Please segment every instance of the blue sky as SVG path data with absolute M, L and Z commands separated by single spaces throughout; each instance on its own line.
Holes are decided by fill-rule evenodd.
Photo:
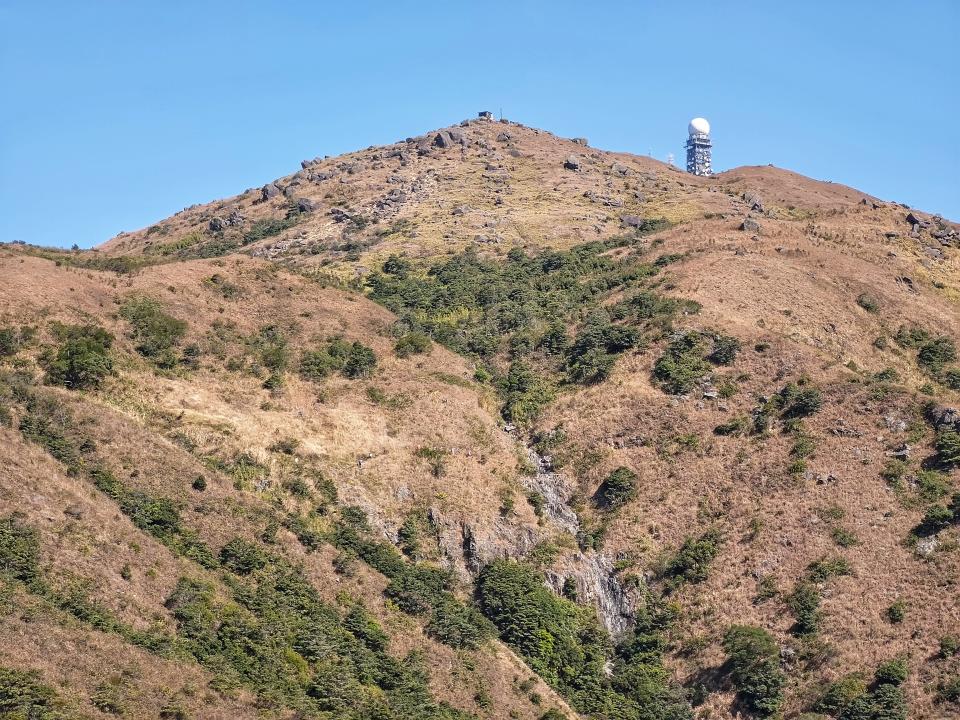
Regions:
M 595 147 L 681 159 L 688 119 L 703 114 L 713 126 L 715 169 L 771 163 L 960 220 L 960 134 L 954 126 L 960 110 L 960 3 L 955 0 L 758 2 L 456 2 L 203 2 L 0 0 L 0 240 L 85 248 L 168 216 L 186 206 L 228 196 L 291 172 L 302 159 L 385 143 L 459 121 L 483 109 L 567 136 L 586 136 Z

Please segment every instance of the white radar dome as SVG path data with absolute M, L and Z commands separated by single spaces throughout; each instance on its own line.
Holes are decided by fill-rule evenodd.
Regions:
M 690 135 L 699 134 L 710 134 L 710 127 L 709 123 L 706 119 L 697 117 L 691 120 L 688 127 L 688 131 Z

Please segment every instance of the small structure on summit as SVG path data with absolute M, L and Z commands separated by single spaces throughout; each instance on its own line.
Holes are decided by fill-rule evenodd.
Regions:
M 691 120 L 688 126 L 688 137 L 686 145 L 687 157 L 687 172 L 699 176 L 708 176 L 712 174 L 711 160 L 712 144 L 710 137 L 710 125 L 706 119 L 697 117 Z
M 481 111 L 479 112 L 478 113 L 478 118 L 483 119 L 492 119 L 492 112 L 490 111 Z

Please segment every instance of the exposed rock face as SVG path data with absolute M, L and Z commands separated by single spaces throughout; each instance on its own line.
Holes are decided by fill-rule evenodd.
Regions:
M 578 171 L 581 169 L 581 160 L 575 155 L 571 155 L 564 161 L 564 168 L 569 170 Z
M 572 580 L 580 600 L 592 603 L 596 608 L 602 622 L 612 634 L 620 634 L 628 627 L 633 615 L 634 603 L 613 573 L 612 562 L 606 556 L 591 550 L 577 553 L 567 561 L 561 572 L 548 573 L 547 578 L 552 588 L 559 593 L 568 578 Z M 528 455 L 537 472 L 523 481 L 527 488 L 540 494 L 544 500 L 544 513 L 552 523 L 576 539 L 581 529 L 579 518 L 568 503 L 573 492 L 563 476 L 553 470 L 549 460 L 538 454 L 534 449 L 528 447 Z
M 226 221 L 222 218 L 218 217 L 214 217 L 208 222 L 208 227 L 211 232 L 219 232 L 224 230 L 227 226 Z

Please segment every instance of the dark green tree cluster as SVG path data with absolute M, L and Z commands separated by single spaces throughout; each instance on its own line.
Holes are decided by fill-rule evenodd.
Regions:
M 730 628 L 724 636 L 723 645 L 738 698 L 749 713 L 755 717 L 764 718 L 774 716 L 779 712 L 784 700 L 783 689 L 786 683 L 786 677 L 780 667 L 780 649 L 772 635 L 760 627 L 737 625 Z
M 112 370 L 113 364 L 110 352 L 114 337 L 103 328 L 92 325 L 63 325 L 55 324 L 53 330 L 60 343 L 54 356 L 45 355 L 41 360 L 45 368 L 47 383 L 64 386 L 70 389 L 86 389 L 99 387 L 102 381 Z
M 165 312 L 162 306 L 157 300 L 143 296 L 137 296 L 128 299 L 121 307 L 120 314 L 130 325 L 130 334 L 134 341 L 137 352 L 147 358 L 160 369 L 173 369 L 179 361 L 176 350 L 187 331 L 187 322 L 176 318 Z
M 895 659 L 878 665 L 872 684 L 868 686 L 861 674 L 857 673 L 845 676 L 829 685 L 821 698 L 814 707 L 816 711 L 840 720 L 906 720 L 908 713 L 908 707 L 901 687 L 908 674 L 907 664 L 901 659 Z
M 393 256 L 367 281 L 371 296 L 401 316 L 400 325 L 411 333 L 421 333 L 462 354 L 472 356 L 493 368 L 508 359 L 545 378 L 541 384 L 549 386 L 562 381 L 582 383 L 598 382 L 609 376 L 617 355 L 637 345 L 646 330 L 661 331 L 677 313 L 697 311 L 695 304 L 664 298 L 642 287 L 646 281 L 679 256 L 662 258 L 653 263 L 641 261 L 639 252 L 612 255 L 611 249 L 634 246 L 638 238 L 622 238 L 614 241 L 589 243 L 564 251 L 547 250 L 533 257 L 515 247 L 504 262 L 484 259 L 472 248 L 421 272 L 409 260 Z M 622 291 L 640 291 L 634 296 L 605 308 L 602 300 Z M 527 404 L 517 416 L 528 417 L 533 404 Z M 580 327 L 572 341 L 567 328 Z M 505 415 L 511 418 L 515 413 L 508 409 Z
M 671 579 L 675 584 L 685 581 L 695 583 L 702 582 L 707 579 L 710 565 L 721 550 L 723 539 L 718 529 L 712 529 L 695 538 L 691 537 L 686 538 L 677 552 L 668 562 L 665 569 L 665 575 Z
M 0 718 L 12 720 L 65 720 L 69 717 L 53 689 L 42 682 L 38 673 L 24 670 L 0 666 Z
M 651 718 L 658 720 L 685 720 L 692 715 L 689 705 L 672 683 L 661 661 L 665 643 L 662 636 L 673 615 L 653 600 L 639 615 L 634 633 L 615 649 L 593 611 L 553 594 L 545 585 L 542 576 L 528 565 L 500 559 L 481 570 L 476 586 L 478 602 L 484 613 L 496 626 L 502 639 L 518 651 L 536 672 L 567 698 L 578 712 L 618 720 L 637 720 Z M 609 675 L 604 668 L 613 659 L 613 674 Z
M 339 337 L 330 339 L 318 349 L 304 351 L 301 356 L 299 371 L 302 378 L 318 382 L 338 371 L 346 377 L 353 379 L 369 376 L 376 367 L 377 359 L 374 351 L 358 341 L 351 343 Z

